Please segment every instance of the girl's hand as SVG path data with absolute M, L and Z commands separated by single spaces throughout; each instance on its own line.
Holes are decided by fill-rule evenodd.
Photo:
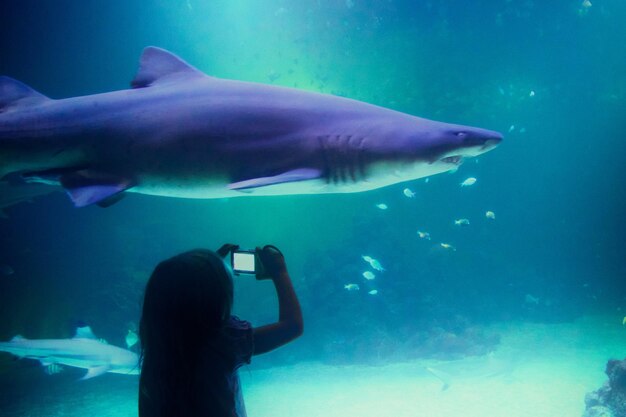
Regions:
M 216 251 L 217 254 L 223 258 L 224 258 L 229 255 L 232 251 L 239 249 L 239 245 L 231 244 L 228 243 L 223 245 Z
M 287 269 L 284 257 L 278 249 L 271 245 L 267 245 L 263 248 L 257 247 L 256 250 L 263 267 L 263 274 L 257 276 L 258 280 L 267 279 L 274 279 L 279 277 L 282 275 L 287 273 Z

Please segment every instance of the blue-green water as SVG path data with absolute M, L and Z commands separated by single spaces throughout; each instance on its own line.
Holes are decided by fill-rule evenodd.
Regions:
M 194 247 L 216 248 L 226 241 L 250 247 L 272 242 L 283 250 L 304 310 L 306 331 L 301 339 L 277 351 L 257 358 L 250 367 L 251 392 L 283 381 L 282 367 L 309 369 L 311 362 L 329 366 L 392 366 L 417 360 L 455 360 L 505 351 L 510 334 L 501 329 L 516 322 L 521 333 L 537 326 L 573 326 L 588 317 L 604 316 L 611 336 L 591 344 L 606 350 L 585 347 L 576 359 L 597 363 L 598 377 L 581 391 L 597 389 L 608 354 L 626 356 L 626 329 L 620 324 L 626 313 L 625 175 L 626 85 L 626 2 L 619 0 L 533 2 L 529 0 L 441 1 L 358 0 L 262 1 L 210 1 L 206 0 L 77 2 L 40 0 L 1 3 L 0 10 L 0 73 L 20 80 L 54 99 L 125 89 L 135 73 L 142 48 L 152 44 L 171 50 L 204 72 L 219 77 L 282 85 L 349 97 L 431 119 L 483 127 L 503 132 L 505 139 L 496 150 L 466 162 L 455 172 L 358 194 L 241 198 L 226 200 L 190 200 L 132 195 L 110 208 L 76 208 L 59 192 L 5 209 L 8 218 L 0 220 L 0 265 L 11 266 L 0 277 L 0 341 L 19 333 L 30 338 L 70 338 L 76 321 L 88 322 L 99 337 L 123 347 L 126 331 L 137 324 L 145 282 L 157 261 Z M 134 415 L 135 378 L 107 374 L 105 382 L 78 383 L 72 370 L 48 377 L 35 362 L 14 362 L 2 353 L 0 360 L 0 415 L 67 415 L 64 402 L 78 413 L 95 399 L 114 402 L 121 394 L 126 400 L 118 415 Z M 275 297 L 270 284 L 239 276 L 236 281 L 235 313 L 259 326 L 277 317 Z M 369 282 L 361 274 L 369 269 L 361 255 L 376 257 L 386 269 Z M 55 398 L 51 408 L 31 408 L 35 398 Z M 249 415 L 263 409 L 263 397 L 253 397 Z M 468 176 L 479 179 L 471 188 L 458 186 Z M 323 392 L 311 397 L 327 404 L 332 394 Z M 359 283 L 360 291 L 345 291 L 344 284 Z M 470 219 L 467 228 L 453 224 L 459 218 Z M 417 194 L 412 199 L 402 194 L 406 186 Z M 429 232 L 432 240 L 420 239 L 417 230 Z M 443 249 L 439 243 L 453 244 L 457 251 Z M 400 410 L 386 415 L 420 415 Z M 582 408 L 582 394 L 571 400 Z M 528 350 L 540 351 L 541 341 Z

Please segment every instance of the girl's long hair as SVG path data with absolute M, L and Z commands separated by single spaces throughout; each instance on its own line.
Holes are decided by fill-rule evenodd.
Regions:
M 222 352 L 212 346 L 231 313 L 233 298 L 232 275 L 221 258 L 213 251 L 198 249 L 175 256 L 160 263 L 153 272 L 146 287 L 139 329 L 141 345 L 141 360 L 142 366 L 139 390 L 139 417 L 175 417 L 220 416 L 232 408 L 232 398 L 225 396 L 229 364 Z

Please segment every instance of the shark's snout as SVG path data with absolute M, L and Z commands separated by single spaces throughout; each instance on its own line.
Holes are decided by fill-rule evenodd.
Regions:
M 461 140 L 461 145 L 468 147 L 483 146 L 487 146 L 494 147 L 502 141 L 502 135 L 498 132 L 493 131 L 484 129 L 474 128 L 467 128 L 462 131 L 456 134 Z
M 469 128 L 462 132 L 464 135 L 462 138 L 458 151 L 463 156 L 476 156 L 491 150 L 500 144 L 503 138 L 499 132 L 484 129 L 474 128 Z
M 483 129 L 464 126 L 459 126 L 447 134 L 448 141 L 452 143 L 451 149 L 441 156 L 439 160 L 444 163 L 456 166 L 460 165 L 463 161 L 463 157 L 469 157 L 476 156 L 489 151 L 499 145 L 503 138 L 499 132 Z

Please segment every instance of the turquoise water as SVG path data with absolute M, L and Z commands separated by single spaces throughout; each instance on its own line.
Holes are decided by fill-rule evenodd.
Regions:
M 30 338 L 70 338 L 76 321 L 89 323 L 98 337 L 122 347 L 127 330 L 137 324 L 145 282 L 157 261 L 193 247 L 217 248 L 226 241 L 250 247 L 271 242 L 283 250 L 304 310 L 306 331 L 301 340 L 257 359 L 243 373 L 250 416 L 271 415 L 270 389 L 281 390 L 303 377 L 308 381 L 282 396 L 275 415 L 315 415 L 315 404 L 335 404 L 337 413 L 363 415 L 379 386 L 377 415 L 461 415 L 456 405 L 484 393 L 482 415 L 504 415 L 491 394 L 516 392 L 536 408 L 519 410 L 520 415 L 581 415 L 584 393 L 600 387 L 607 358 L 626 356 L 626 279 L 626 257 L 623 186 L 626 118 L 626 3 L 620 0 L 534 2 L 510 0 L 460 1 L 208 1 L 204 0 L 79 2 L 42 0 L 3 3 L 0 7 L 0 74 L 16 78 L 54 99 L 125 89 L 133 78 L 142 48 L 151 44 L 171 50 L 207 74 L 346 96 L 426 118 L 502 131 L 505 141 L 493 151 L 465 162 L 458 171 L 363 193 L 208 200 L 186 200 L 133 194 L 109 208 L 75 208 L 60 191 L 6 208 L 0 226 L 0 341 L 21 334 Z M 84 415 L 86 410 L 133 416 L 137 377 L 110 375 L 82 383 L 72 368 L 49 377 L 36 362 L 18 361 L 3 353 L 0 357 L 0 415 Z M 464 375 L 479 392 L 463 391 L 461 382 L 439 397 L 438 381 L 422 371 L 432 361 L 472 361 L 494 355 L 508 365 L 494 378 L 475 370 Z M 270 284 L 239 276 L 236 280 L 235 312 L 257 326 L 276 319 L 276 302 Z M 547 395 L 555 371 L 572 394 L 560 400 Z M 369 269 L 361 255 L 376 257 L 386 269 L 369 282 L 361 274 Z M 408 387 L 433 408 L 418 409 L 396 396 Z M 556 361 L 542 361 L 546 340 Z M 459 187 L 468 176 L 478 178 L 475 186 Z M 585 364 L 578 373 L 567 367 L 573 362 Z M 359 292 L 343 289 L 349 283 L 360 284 Z M 471 222 L 464 228 L 453 223 L 464 217 Z M 362 391 L 354 381 L 372 381 Z M 420 238 L 416 231 L 429 232 L 431 240 Z M 413 199 L 403 195 L 407 187 L 416 193 Z M 519 362 L 516 349 L 525 350 L 524 361 Z M 297 408 L 305 396 L 308 411 Z M 479 363 L 478 369 L 490 370 L 490 363 Z M 567 339 L 585 341 L 568 347 Z M 446 250 L 439 243 L 451 244 L 456 250 Z M 329 379 L 339 384 L 329 390 Z

